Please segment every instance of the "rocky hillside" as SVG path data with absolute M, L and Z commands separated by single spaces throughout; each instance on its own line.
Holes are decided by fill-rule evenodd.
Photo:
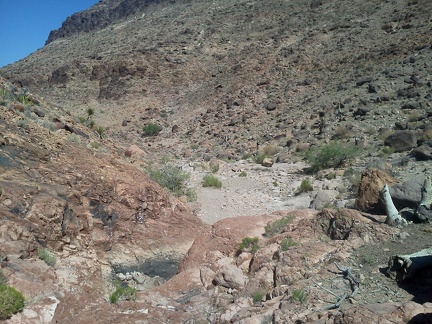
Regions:
M 429 176 L 432 157 L 432 4 L 429 0 L 349 1 L 324 0 L 262 1 L 163 1 L 103 0 L 88 10 L 73 15 L 49 35 L 46 46 L 21 61 L 2 68 L 0 82 L 0 298 L 7 287 L 15 287 L 26 299 L 11 318 L 0 302 L 0 320 L 7 318 L 10 323 L 332 323 L 393 322 L 424 323 L 432 320 L 430 268 L 418 272 L 411 282 L 393 280 L 388 257 L 429 249 L 432 243 L 432 208 L 429 200 L 417 209 L 429 189 L 421 189 Z M 407 221 L 423 222 L 402 227 L 388 226 L 379 192 L 386 183 L 398 211 Z M 170 193 L 148 177 L 160 166 L 169 166 L 158 175 L 165 178 L 170 172 L 187 177 L 189 189 Z M 203 187 L 208 175 L 221 179 L 220 188 Z
M 256 154 L 265 143 L 273 143 L 285 151 L 295 150 L 298 142 L 307 142 L 312 145 L 337 135 L 351 139 L 355 136 L 374 146 L 379 131 L 421 117 L 430 110 L 431 90 L 431 2 L 426 0 L 407 1 L 399 0 L 377 3 L 373 1 L 270 1 L 221 1 L 210 4 L 206 1 L 183 1 L 152 3 L 134 6 L 135 1 L 103 1 L 92 8 L 69 18 L 59 30 L 53 32 L 48 45 L 17 63 L 4 68 L 3 75 L 13 82 L 27 86 L 34 92 L 64 105 L 73 116 L 82 115 L 88 105 L 100 110 L 99 122 L 119 141 L 142 143 L 140 137 L 144 124 L 155 123 L 163 127 L 160 136 L 150 139 L 174 155 L 184 154 L 192 145 L 199 155 L 240 157 L 245 153 Z

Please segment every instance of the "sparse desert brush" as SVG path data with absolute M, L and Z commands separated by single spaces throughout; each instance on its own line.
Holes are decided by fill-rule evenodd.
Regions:
M 95 129 L 96 134 L 98 135 L 100 139 L 104 139 L 103 138 L 105 135 L 105 128 L 101 126 L 96 126 Z
M 281 242 L 280 247 L 281 245 L 281 250 L 284 251 L 288 250 L 289 247 L 296 246 L 298 243 L 293 240 L 292 238 L 288 237 Z
M 261 150 L 261 153 L 267 157 L 273 156 L 278 153 L 278 151 L 277 146 L 268 144 L 268 145 L 263 146 Z
M 5 320 L 9 318 L 14 314 L 21 311 L 24 307 L 24 302 L 25 300 L 23 294 L 18 291 L 12 287 L 4 285 L 0 285 L 0 320 Z
M 293 217 L 292 215 L 288 215 L 284 217 L 273 222 L 269 223 L 265 226 L 265 234 L 267 237 L 271 237 L 276 235 L 282 233 L 285 227 L 293 221 Z
M 360 148 L 350 143 L 343 144 L 335 141 L 324 145 L 318 148 L 312 148 L 306 152 L 306 158 L 309 162 L 311 164 L 310 171 L 315 172 L 325 169 L 332 168 L 336 168 L 340 167 L 359 156 L 361 152 Z
M 249 251 L 253 253 L 257 252 L 259 248 L 259 246 L 258 241 L 259 241 L 258 237 L 252 237 L 254 238 L 248 237 L 244 237 L 246 238 L 243 238 L 242 242 L 239 246 L 239 250 L 244 251 Z
M 143 127 L 143 136 L 155 136 L 159 134 L 159 133 L 162 129 L 162 127 L 157 124 L 151 123 L 149 123 Z
M 7 283 L 7 278 L 4 273 L 2 269 L 0 267 L 0 286 L 2 285 L 6 285 Z
M 393 148 L 389 146 L 384 146 L 381 150 L 382 154 L 385 155 L 389 155 L 394 153 L 394 148 Z
M 39 259 L 43 260 L 48 266 L 54 266 L 56 263 L 56 259 L 55 257 L 48 249 L 44 248 L 38 248 L 38 255 Z
M 264 154 L 260 154 L 256 155 L 254 159 L 257 164 L 262 164 L 264 160 L 267 156 Z
M 208 175 L 208 174 L 204 176 L 203 179 L 202 183 L 203 187 L 209 187 L 220 188 L 222 187 L 222 183 L 220 179 L 213 175 Z
M 263 298 L 265 295 L 264 291 L 262 290 L 257 290 L 253 292 L 252 292 L 251 296 L 253 300 L 254 304 L 255 303 L 261 302 Z
M 167 189 L 177 196 L 181 196 L 187 193 L 186 182 L 190 179 L 190 175 L 188 172 L 184 171 L 178 166 L 172 164 L 166 163 L 160 168 L 155 170 L 150 168 L 146 170 L 146 172 L 152 180 L 158 183 L 163 187 Z
M 136 297 L 136 289 L 132 287 L 128 286 L 122 287 L 124 286 L 117 285 L 116 290 L 110 295 L 109 299 L 110 303 L 117 303 L 118 301 L 125 300 L 131 300 L 135 301 Z
M 90 142 L 90 144 L 89 144 L 91 148 L 96 149 L 96 150 L 100 148 L 100 144 L 99 142 L 93 141 L 94 142 Z
M 432 139 L 432 129 L 426 129 L 421 135 L 421 140 L 428 140 Z
M 27 126 L 27 121 L 23 119 L 21 119 L 16 122 L 17 127 L 18 127 L 22 128 Z
M 381 140 L 384 140 L 385 139 L 389 136 L 393 134 L 394 134 L 394 130 L 390 129 L 380 129 L 379 132 L 379 136 L 377 137 Z
M 299 193 L 303 193 L 313 191 L 313 187 L 309 179 L 303 179 L 297 191 Z
M 345 126 L 341 126 L 337 127 L 333 134 L 332 139 L 338 140 L 339 139 L 345 139 L 349 138 L 353 136 L 353 132 L 350 130 Z
M 291 296 L 293 301 L 298 302 L 299 302 L 302 304 L 304 304 L 306 302 L 307 298 L 307 293 L 304 291 L 300 289 L 295 289 L 297 290 L 293 290 Z
M 410 113 L 407 118 L 408 122 L 414 122 L 418 121 L 418 120 L 421 115 L 418 111 L 414 111 Z

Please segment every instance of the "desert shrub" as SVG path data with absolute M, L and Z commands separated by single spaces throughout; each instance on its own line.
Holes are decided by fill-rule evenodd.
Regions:
M 210 169 L 212 173 L 217 173 L 219 171 L 220 167 L 221 166 L 217 163 L 210 163 Z
M 241 159 L 243 160 L 246 160 L 250 158 L 251 156 L 251 154 L 246 152 L 244 153 L 243 154 Z
M 78 116 L 77 118 L 79 123 L 84 124 L 86 123 L 86 118 L 83 116 Z
M 336 178 L 336 174 L 335 172 L 332 172 L 328 173 L 325 177 L 327 178 L 325 179 L 332 180 Z
M 28 105 L 33 105 L 34 103 L 28 96 L 27 91 L 28 93 L 28 89 L 25 87 L 23 87 L 20 91 L 15 97 L 15 101 L 16 100 L 25 106 Z
M 240 251 L 249 250 L 253 253 L 257 252 L 259 248 L 258 241 L 259 241 L 258 237 L 250 238 L 251 237 L 247 237 L 243 238 L 242 242 L 239 247 Z
M 281 250 L 284 251 L 288 250 L 289 247 L 296 246 L 298 243 L 293 240 L 292 238 L 288 237 L 281 242 L 280 247 L 281 245 Z
M 143 127 L 143 135 L 146 136 L 155 136 L 159 134 L 159 133 L 162 129 L 162 127 L 157 124 L 151 123 L 149 123 Z
M 307 299 L 307 293 L 300 289 L 296 289 L 295 291 L 294 289 L 291 296 L 293 301 L 299 302 L 303 304 L 304 303 L 305 303 Z
M 197 194 L 195 190 L 191 188 L 187 188 L 186 190 L 185 188 L 184 194 L 186 195 L 188 203 L 189 202 L 193 202 L 197 200 Z
M 4 285 L 0 285 L 0 320 L 6 320 L 14 314 L 20 311 L 24 308 L 24 296 L 18 291 L 12 287 Z
M 21 127 L 20 128 L 28 126 L 27 125 L 27 121 L 23 119 L 21 119 L 16 122 L 17 127 Z
M 55 123 L 54 123 L 50 121 L 41 119 L 42 120 L 38 120 L 38 124 L 43 127 L 53 132 L 57 130 Z
M 9 91 L 7 87 L 3 86 L 0 89 L 0 96 L 3 100 L 4 99 L 8 96 Z
M 7 283 L 7 278 L 4 273 L 2 269 L 0 267 L 0 286 L 2 285 L 6 285 Z
M 105 128 L 101 126 L 96 126 L 95 129 L 96 134 L 100 137 L 101 140 L 104 137 L 105 133 Z M 92 128 L 95 126 L 90 127 Z
M 360 148 L 352 144 L 344 144 L 337 142 L 331 142 L 319 148 L 309 149 L 306 154 L 306 157 L 310 164 L 311 164 L 310 171 L 317 172 L 324 169 L 331 168 L 336 168 L 340 167 L 349 161 L 359 156 L 360 154 Z
M 239 175 L 239 177 L 246 177 L 247 175 L 248 174 L 244 171 L 242 171 Z
M 253 300 L 254 304 L 255 303 L 261 302 L 265 294 L 264 295 L 264 291 L 260 290 L 255 290 L 257 291 L 252 292 L 251 296 Z
M 265 226 L 265 235 L 269 237 L 282 233 L 285 227 L 292 222 L 294 216 L 288 215 L 271 223 L 270 223 Z
M 71 134 L 67 136 L 68 141 L 72 142 L 73 143 L 81 142 L 80 141 L 80 137 L 78 135 L 74 134 Z
M 266 145 L 262 147 L 261 152 L 264 155 L 268 157 L 273 156 L 278 152 L 277 147 L 273 145 Z
M 92 120 L 88 120 L 87 123 L 86 123 L 89 128 L 94 129 L 96 127 L 96 123 L 95 121 L 91 119 Z M 98 126 L 102 128 L 100 129 L 104 129 L 100 126 Z M 97 131 L 97 129 L 94 130 Z
M 118 286 L 114 292 L 109 296 L 109 299 L 110 303 L 116 303 L 120 300 L 135 300 L 136 298 L 136 289 L 132 287 L 128 286 L 124 287 L 120 286 Z
M 203 187 L 210 187 L 221 188 L 222 186 L 222 182 L 216 176 L 207 174 L 207 175 L 204 176 L 203 179 L 202 183 Z
M 178 166 L 167 163 L 160 168 L 156 170 L 148 169 L 147 173 L 151 179 L 158 183 L 163 187 L 167 189 L 177 196 L 181 196 L 185 194 L 187 190 L 186 186 L 186 182 L 190 179 L 190 174 L 184 171 Z
M 95 111 L 93 108 L 89 107 L 86 109 L 87 116 L 87 120 L 88 119 L 92 118 L 90 117 L 94 115 Z
M 38 248 L 38 255 L 39 259 L 43 260 L 48 266 L 54 266 L 56 262 L 56 258 L 55 257 L 48 249 L 44 248 Z
M 418 120 L 421 115 L 419 112 L 415 111 L 414 111 L 409 114 L 407 120 L 408 118 L 408 122 L 413 122 L 418 121 Z
M 313 187 L 309 179 L 303 179 L 297 191 L 299 193 L 301 193 L 313 191 Z
M 351 191 L 356 192 L 357 192 L 359 186 L 361 181 L 361 173 L 357 171 L 352 168 L 348 168 L 344 173 L 344 176 L 348 181 L 351 187 Z
M 254 159 L 257 164 L 262 164 L 264 160 L 267 156 L 264 154 L 260 154 L 256 155 Z
M 394 153 L 394 148 L 393 148 L 389 146 L 384 146 L 381 150 L 382 154 L 385 155 L 389 155 Z
M 352 130 L 351 132 L 346 126 L 339 126 L 334 132 L 332 139 L 345 139 L 353 136 Z
M 363 253 L 365 254 L 360 255 L 359 260 L 363 265 L 371 265 L 375 262 L 374 258 L 371 254 L 367 253 Z
M 91 148 L 95 149 L 99 149 L 100 147 L 100 143 L 95 141 L 91 141 L 93 142 L 89 142 L 91 143 L 89 144 Z

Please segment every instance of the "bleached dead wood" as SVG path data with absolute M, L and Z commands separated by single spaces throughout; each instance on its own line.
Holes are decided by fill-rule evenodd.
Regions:
M 420 271 L 428 267 L 432 267 L 432 248 L 428 248 L 408 255 L 400 255 L 392 256 L 389 260 L 387 272 L 390 278 L 400 281 L 414 277 Z
M 388 185 L 386 184 L 382 190 L 380 192 L 380 197 L 383 202 L 384 203 L 387 217 L 385 223 L 389 225 L 394 226 L 405 225 L 406 221 L 401 217 L 393 202 L 390 194 Z
M 424 184 L 421 190 L 421 200 L 415 214 L 418 219 L 423 222 L 430 221 L 430 218 L 432 218 L 432 188 L 431 179 L 430 177 L 426 177 L 424 181 Z

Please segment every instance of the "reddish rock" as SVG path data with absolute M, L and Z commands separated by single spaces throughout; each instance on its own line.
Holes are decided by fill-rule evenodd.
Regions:
M 390 186 L 397 183 L 398 180 L 389 175 L 384 172 L 377 169 L 368 169 L 362 174 L 355 205 L 359 210 L 367 212 L 371 212 L 384 213 L 384 209 L 380 206 L 379 201 L 379 192 L 384 186 L 386 183 Z

